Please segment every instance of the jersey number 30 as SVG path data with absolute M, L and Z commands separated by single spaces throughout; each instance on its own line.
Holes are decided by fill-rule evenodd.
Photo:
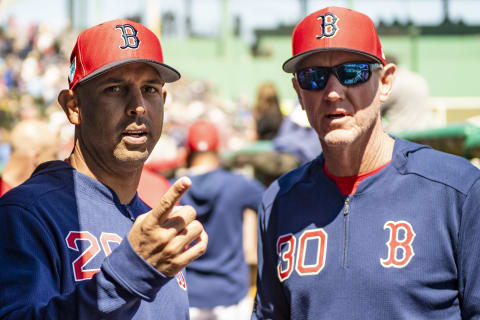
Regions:
M 278 238 L 276 247 L 280 260 L 277 266 L 277 273 L 280 281 L 282 282 L 289 278 L 294 268 L 300 276 L 318 274 L 323 268 L 325 264 L 326 252 L 328 236 L 326 232 L 321 228 L 318 229 L 306 230 L 301 235 L 298 240 L 298 255 L 295 264 L 295 255 L 297 238 L 292 234 L 287 234 Z M 313 262 L 306 263 L 306 254 L 308 246 L 316 246 L 313 251 L 316 252 L 315 258 Z

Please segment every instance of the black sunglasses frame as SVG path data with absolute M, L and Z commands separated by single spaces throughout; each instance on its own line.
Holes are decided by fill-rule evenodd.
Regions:
M 325 88 L 331 74 L 334 74 L 341 84 L 347 86 L 354 86 L 363 83 L 367 82 L 371 77 L 372 71 L 376 68 L 381 68 L 384 66 L 380 63 L 362 62 L 347 62 L 332 67 L 318 66 L 312 66 L 303 68 L 295 72 L 295 75 L 300 86 L 303 90 L 314 91 L 319 91 Z M 346 81 L 352 79 L 343 79 L 342 81 L 339 71 L 347 65 L 368 65 L 368 77 L 365 79 L 361 79 L 355 83 L 346 83 Z M 300 73 L 307 69 L 320 70 L 324 72 L 326 71 L 325 80 L 322 86 L 318 86 L 318 88 L 308 87 L 300 80 Z M 319 84 L 316 82 L 317 86 Z

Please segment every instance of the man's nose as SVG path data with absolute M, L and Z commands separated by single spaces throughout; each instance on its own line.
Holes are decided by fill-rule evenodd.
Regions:
M 136 88 L 131 90 L 131 97 L 128 109 L 128 112 L 127 112 L 129 116 L 141 116 L 145 114 L 145 102 L 140 88 Z
M 143 105 L 139 105 L 135 107 L 130 109 L 129 111 L 129 115 L 134 116 L 132 115 L 137 115 L 139 116 L 145 114 L 145 109 Z
M 331 101 L 337 101 L 342 100 L 344 99 L 345 91 L 345 86 L 341 84 L 337 77 L 333 74 L 331 74 L 324 89 L 326 93 L 325 98 L 326 100 Z

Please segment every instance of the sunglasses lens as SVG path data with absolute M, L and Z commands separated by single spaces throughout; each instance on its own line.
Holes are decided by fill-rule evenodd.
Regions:
M 340 66 L 337 70 L 338 77 L 342 84 L 347 85 L 353 85 L 365 82 L 369 79 L 370 75 L 370 65 L 367 63 L 348 63 Z
M 371 68 L 375 67 L 378 64 L 364 63 L 360 62 L 358 63 L 347 63 L 333 67 L 311 67 L 305 68 L 297 72 L 297 78 L 301 88 L 305 90 L 321 90 L 325 88 L 331 72 L 335 74 L 339 81 L 344 85 L 348 86 L 363 83 L 369 80 L 371 73 Z
M 297 74 L 297 78 L 301 88 L 305 90 L 320 90 L 324 88 L 328 79 L 329 72 L 326 68 L 318 67 L 310 67 L 300 70 Z

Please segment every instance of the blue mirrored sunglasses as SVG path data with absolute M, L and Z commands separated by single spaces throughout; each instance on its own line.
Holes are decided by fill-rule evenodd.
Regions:
M 330 74 L 334 74 L 341 84 L 348 86 L 356 85 L 368 81 L 374 69 L 383 66 L 379 63 L 354 62 L 350 62 L 331 67 L 306 67 L 296 72 L 297 79 L 301 89 L 315 91 L 324 89 L 328 81 Z

